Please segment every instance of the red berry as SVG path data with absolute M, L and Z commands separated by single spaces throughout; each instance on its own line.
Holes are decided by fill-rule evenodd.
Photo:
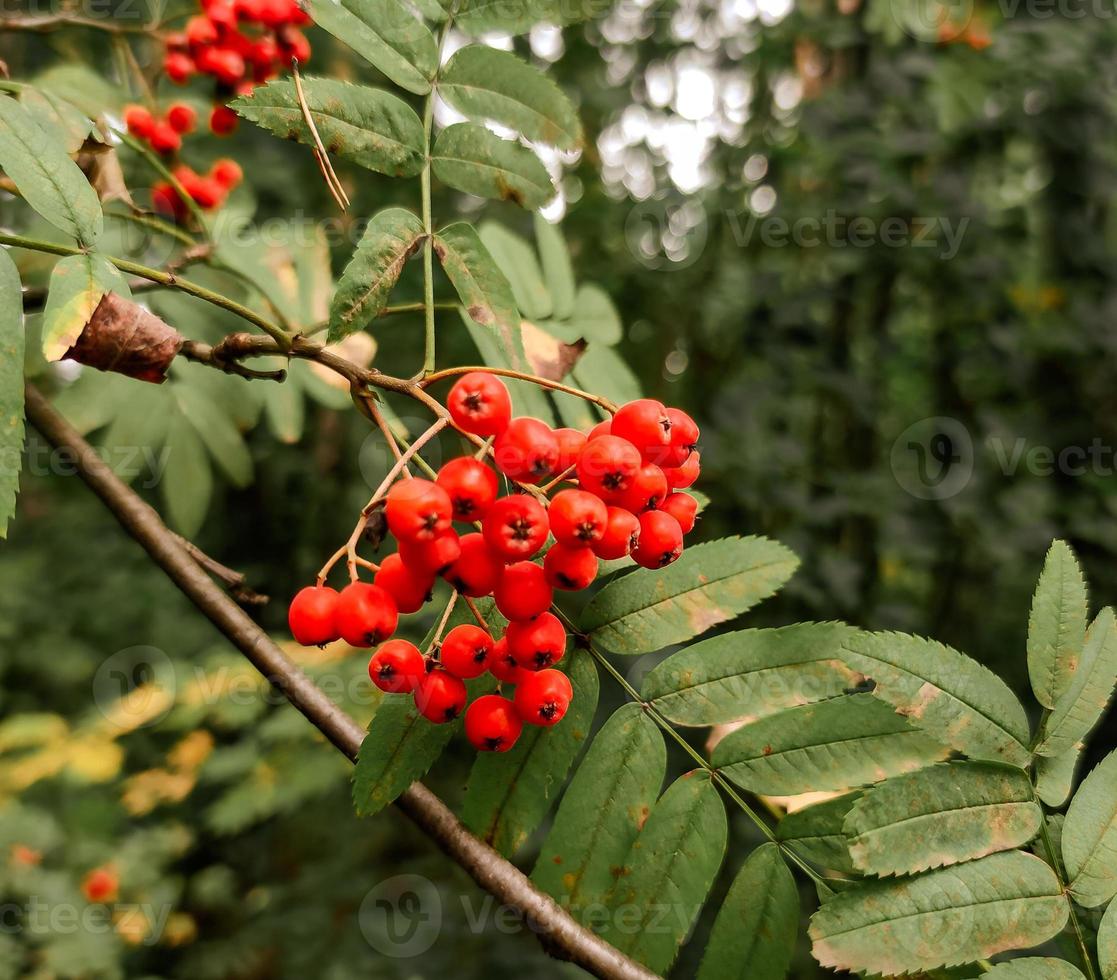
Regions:
M 236 129 L 238 124 L 238 117 L 235 111 L 224 105 L 217 105 L 212 110 L 209 123 L 211 131 L 217 135 L 228 135 Z
M 663 454 L 663 458 L 659 465 L 665 468 L 681 466 L 697 447 L 700 434 L 699 428 L 688 414 L 676 408 L 667 408 L 667 414 L 671 423 L 670 444 Z
M 557 724 L 565 715 L 573 696 L 571 681 L 563 672 L 553 669 L 546 669 L 536 672 L 526 672 L 516 689 L 514 697 L 514 706 L 519 717 L 528 724 L 548 726 Z
M 215 162 L 210 171 L 210 175 L 225 191 L 230 191 L 240 184 L 243 178 L 242 168 L 234 160 L 223 158 Z
M 480 520 L 496 498 L 499 490 L 498 478 L 493 470 L 478 460 L 466 455 L 449 461 L 439 471 L 436 482 L 451 497 L 453 520 L 473 522 Z
M 648 511 L 640 516 L 640 531 L 638 543 L 632 554 L 635 561 L 643 567 L 653 569 L 663 567 L 673 562 L 680 556 L 683 546 L 683 533 L 677 520 L 669 514 L 662 511 Z
M 187 212 L 185 204 L 173 186 L 166 182 L 157 182 L 152 189 L 152 207 L 158 213 L 178 222 L 185 220 Z
M 568 591 L 577 591 L 587 588 L 596 578 L 598 570 L 598 559 L 590 547 L 571 548 L 557 543 L 546 554 L 543 567 L 547 583 L 556 588 Z
M 244 59 L 235 49 L 223 48 L 213 49 L 213 54 L 208 60 L 208 73 L 212 74 L 222 83 L 226 85 L 233 85 L 243 78 L 246 72 L 246 67 Z
M 335 622 L 335 614 L 339 597 L 335 590 L 327 586 L 308 586 L 299 591 L 290 604 L 288 615 L 288 621 L 291 632 L 296 641 L 305 646 L 320 646 L 337 639 L 339 635 Z
M 249 21 L 260 21 L 263 7 L 263 0 L 235 0 L 234 7 L 239 19 Z
M 485 437 L 500 435 L 510 422 L 512 410 L 511 398 L 505 385 L 495 376 L 487 372 L 472 372 L 462 376 L 454 385 L 447 398 L 446 405 L 456 426 L 463 431 Z
M 461 553 L 460 539 L 455 531 L 450 529 L 429 540 L 399 540 L 399 552 L 404 563 L 418 574 L 426 574 L 432 577 L 442 574 L 460 559 Z
M 351 646 L 361 648 L 372 646 L 388 638 L 394 631 L 398 622 L 398 610 L 390 594 L 385 590 L 373 584 L 362 582 L 353 582 L 342 590 L 339 595 L 336 610 L 336 626 L 341 637 Z
M 311 53 L 311 48 L 308 40 L 302 32 L 294 28 L 289 28 L 283 34 L 283 45 L 286 59 L 294 59 L 302 63 L 309 60 Z
M 516 665 L 534 672 L 550 666 L 564 658 L 566 644 L 566 632 L 560 620 L 552 613 L 544 612 L 533 620 L 511 622 L 506 631 L 509 652 Z
M 155 120 L 151 112 L 143 106 L 131 105 L 124 110 L 124 122 L 129 133 L 143 140 L 148 140 L 154 130 Z
M 662 469 L 653 463 L 648 463 L 642 466 L 626 490 L 617 496 L 616 503 L 634 513 L 638 514 L 646 510 L 656 508 L 668 493 L 667 481 Z
M 607 523 L 605 533 L 601 539 L 592 545 L 592 549 L 599 558 L 609 560 L 622 558 L 630 554 L 636 547 L 640 531 L 640 520 L 629 511 L 619 507 L 609 506 Z
M 537 484 L 556 471 L 560 453 L 558 440 L 550 427 L 538 419 L 530 417 L 520 417 L 512 420 L 496 440 L 493 446 L 493 458 L 498 469 L 511 479 L 524 483 Z
M 493 503 L 483 521 L 483 536 L 493 553 L 509 562 L 528 559 L 537 553 L 546 541 L 549 529 L 547 513 L 539 502 L 527 494 L 503 496 Z
M 578 481 L 582 489 L 589 491 L 608 501 L 625 491 L 631 484 L 642 465 L 641 457 L 635 446 L 626 440 L 613 435 L 603 435 L 589 441 L 579 458 L 577 466 Z
M 411 693 L 417 689 L 426 675 L 426 665 L 423 655 L 416 646 L 408 641 L 400 639 L 392 639 L 383 643 L 375 652 L 369 662 L 369 674 L 372 681 L 377 687 L 388 693 Z
M 166 120 L 173 129 L 180 134 L 186 134 L 192 132 L 196 126 L 197 114 L 193 107 L 184 103 L 175 103 L 167 111 Z
M 553 431 L 559 446 L 559 457 L 556 466 L 556 474 L 565 472 L 576 464 L 578 458 L 587 441 L 587 436 L 578 430 L 571 428 L 560 428 Z
M 374 577 L 374 584 L 382 588 L 391 595 L 396 605 L 398 612 L 408 614 L 418 611 L 428 599 L 433 583 L 433 576 L 424 570 L 407 565 L 398 553 L 388 555 L 380 562 L 380 566 Z
M 607 435 L 611 434 L 612 419 L 610 418 L 598 423 L 591 429 L 587 436 L 587 442 L 597 438 L 603 435 Z
M 559 543 L 572 547 L 585 546 L 601 539 L 605 532 L 608 517 L 606 504 L 597 496 L 584 490 L 569 489 L 558 492 L 552 500 L 548 509 L 548 516 L 551 532 Z
M 436 669 L 426 674 L 414 694 L 417 708 L 422 716 L 435 723 L 444 723 L 452 721 L 460 715 L 466 704 L 468 696 L 466 687 L 463 681 L 444 670 Z
M 259 0 L 257 18 L 263 24 L 273 28 L 281 26 L 287 22 L 289 14 L 289 5 L 287 0 Z
M 509 652 L 507 638 L 503 637 L 495 643 L 489 661 L 489 672 L 502 683 L 517 684 L 526 672 L 516 664 Z
M 156 122 L 152 130 L 149 140 L 152 149 L 160 154 L 169 155 L 178 151 L 181 147 L 181 137 L 166 121 Z
M 697 500 L 689 494 L 682 492 L 673 492 L 666 497 L 657 508 L 663 512 L 669 514 L 677 520 L 684 535 L 690 533 L 694 528 L 698 506 Z
M 181 51 L 171 51 L 166 54 L 163 64 L 163 71 L 174 84 L 184 84 L 196 71 L 196 65 L 190 55 Z
M 651 399 L 640 399 L 621 406 L 612 419 L 611 434 L 627 440 L 636 447 L 645 461 L 655 462 L 669 445 L 671 424 L 666 408 L 661 402 Z
M 489 595 L 497 588 L 505 569 L 504 562 L 491 552 L 481 533 L 471 533 L 461 537 L 459 542 L 460 554 L 457 560 L 442 573 L 444 578 L 464 595 L 475 598 Z
M 215 44 L 219 36 L 216 24 L 208 16 L 198 15 L 189 19 L 185 28 L 186 41 L 191 45 L 200 47 Z
M 194 201 L 204 210 L 211 210 L 217 207 L 223 200 L 225 195 L 224 188 L 212 178 L 204 177 L 197 177 L 189 193 Z
M 672 489 L 684 489 L 694 485 L 700 473 L 700 455 L 696 451 L 691 453 L 687 459 L 680 467 L 664 470 L 668 485 Z
M 522 732 L 523 723 L 510 701 L 495 693 L 478 697 L 466 710 L 464 726 L 467 739 L 480 751 L 505 752 L 512 748 Z
M 549 608 L 553 600 L 553 592 L 542 567 L 530 561 L 522 561 L 507 566 L 501 580 L 494 591 L 494 599 L 499 612 L 509 620 L 526 620 L 534 618 Z
M 387 494 L 385 512 L 389 529 L 399 541 L 411 540 L 431 540 L 450 529 L 453 508 L 450 497 L 442 487 L 431 481 L 418 478 L 409 478 L 395 483 Z
M 117 897 L 119 884 L 118 877 L 114 871 L 108 868 L 96 868 L 87 873 L 82 881 L 82 891 L 88 901 L 95 903 L 111 902 Z
M 469 624 L 462 624 L 450 630 L 441 643 L 439 660 L 443 668 L 458 677 L 465 679 L 476 677 L 486 671 L 494 645 L 494 640 L 488 632 L 475 625 Z

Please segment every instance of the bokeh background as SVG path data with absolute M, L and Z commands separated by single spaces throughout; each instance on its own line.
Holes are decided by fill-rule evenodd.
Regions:
M 949 8 L 920 0 L 626 0 L 589 24 L 493 41 L 545 64 L 580 107 L 588 139 L 582 154 L 550 159 L 561 193 L 544 215 L 560 223 L 579 283 L 596 283 L 597 315 L 610 339 L 578 380 L 625 392 L 635 387 L 690 410 L 703 428 L 704 537 L 763 532 L 793 547 L 803 566 L 784 593 L 748 616 L 752 625 L 833 619 L 930 635 L 978 657 L 1025 694 L 1024 645 L 1029 597 L 1050 539 L 1069 539 L 1090 575 L 1093 610 L 1117 599 L 1117 275 L 1117 7 L 1109 0 L 962 0 Z M 0 559 L 0 977 L 306 978 L 567 975 L 523 929 L 498 927 L 482 895 L 394 811 L 359 822 L 349 807 L 347 767 L 292 709 L 279 702 L 124 536 L 96 501 L 32 433 L 17 519 Z M 279 636 L 286 602 L 345 536 L 383 465 L 383 451 L 347 398 L 306 369 L 282 393 L 187 366 L 163 389 L 30 364 L 70 417 L 198 544 L 275 598 L 257 614 Z M 232 153 L 249 179 L 229 203 L 229 244 L 295 317 L 314 322 L 367 214 L 391 203 L 416 204 L 417 188 L 338 166 L 354 205 L 339 217 L 306 150 L 243 126 L 232 140 L 198 139 L 198 163 Z M 159 45 L 132 36 L 133 66 L 115 37 L 97 30 L 23 31 L 25 16 L 87 9 L 6 3 L 0 25 L 0 56 L 14 79 L 42 78 L 90 112 L 116 114 L 159 65 Z M 400 874 L 420 875 L 441 904 L 428 950 L 402 958 L 381 946 L 375 899 Z M 299 657 L 360 717 L 374 711 L 361 657 L 310 652 Z M 421 361 L 421 320 L 400 316 L 376 329 L 376 365 L 406 375 Z M 186 334 L 210 339 L 239 326 L 182 297 L 152 293 L 149 302 Z M 197 418 L 199 396 L 218 408 L 222 447 L 172 444 L 167 418 Z M 376 83 L 376 74 L 315 29 L 309 71 Z M 110 868 L 119 890 L 110 920 L 93 917 L 81 883 L 92 868 Z M 451 803 L 460 798 L 471 753 L 454 744 L 429 780 Z M 477 360 L 469 333 L 452 312 L 440 320 L 440 365 Z M 182 19 L 188 5 L 153 10 L 134 3 L 96 6 L 119 23 Z M 510 205 L 486 205 L 485 218 L 532 243 L 532 219 Z M 477 215 L 481 202 L 439 191 L 435 216 Z M 0 193 L 0 225 L 34 228 L 21 204 Z M 506 255 L 525 291 L 539 274 L 515 242 Z M 19 257 L 26 286 L 44 283 L 50 262 Z M 151 256 L 161 245 L 120 231 L 119 250 Z M 138 201 L 149 177 L 122 153 L 123 170 Z M 708 917 L 674 974 L 692 975 Z M 200 268 L 196 277 L 235 293 L 238 283 Z M 1113 722 L 1093 741 L 1097 756 L 1114 743 Z M 399 288 L 403 300 L 421 295 L 411 269 Z M 816 975 L 804 943 L 793 975 Z M 738 868 L 731 851 L 711 907 Z M 600 717 L 620 700 L 604 687 Z M 753 829 L 734 824 L 734 841 L 752 840 Z M 516 860 L 530 868 L 532 844 Z

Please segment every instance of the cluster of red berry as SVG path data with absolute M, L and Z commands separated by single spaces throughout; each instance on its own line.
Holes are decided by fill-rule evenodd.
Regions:
M 202 0 L 203 12 L 187 21 L 185 30 L 167 36 L 163 68 L 168 77 L 177 84 L 182 84 L 196 74 L 208 75 L 216 79 L 215 106 L 210 118 L 210 129 L 217 134 L 227 134 L 237 126 L 237 115 L 224 104 L 232 94 L 242 94 L 272 77 L 295 60 L 303 63 L 311 56 L 309 43 L 300 28 L 311 20 L 295 0 Z
M 167 110 L 162 118 L 158 118 L 145 107 L 138 105 L 128 105 L 124 111 L 124 121 L 128 132 L 139 140 L 146 143 L 157 153 L 164 156 L 172 156 L 180 151 L 182 144 L 182 136 L 194 132 L 197 122 L 197 114 L 193 107 L 183 102 L 175 102 Z
M 371 583 L 355 581 L 340 592 L 321 584 L 300 590 L 289 608 L 289 625 L 296 640 L 310 646 L 341 639 L 358 648 L 379 645 L 368 666 L 372 681 L 385 692 L 413 694 L 420 713 L 433 722 L 448 722 L 465 710 L 466 737 L 480 750 L 506 751 L 518 740 L 523 724 L 554 725 L 564 716 L 573 694 L 567 676 L 553 667 L 566 653 L 567 631 L 551 609 L 555 590 L 582 590 L 596 579 L 599 560 L 630 556 L 643 567 L 660 568 L 680 557 L 684 537 L 694 526 L 698 502 L 683 491 L 699 477 L 698 428 L 687 414 L 647 398 L 630 402 L 587 434 L 571 429 L 553 429 L 535 417 L 512 418 L 508 388 L 492 374 L 477 371 L 461 377 L 450 391 L 446 406 L 458 430 L 489 439 L 496 468 L 523 491 L 501 496 L 497 473 L 478 458 L 463 455 L 444 464 L 434 481 L 406 477 L 392 485 L 383 499 L 387 527 L 398 543 L 398 551 L 382 560 Z M 466 598 L 491 597 L 509 624 L 499 641 L 480 625 L 457 625 L 425 656 L 407 640 L 391 639 L 400 615 L 421 609 L 439 574 Z M 478 697 L 468 708 L 465 681 L 487 671 L 502 683 L 516 686 L 511 700 L 497 694 Z M 480 523 L 480 531 L 458 535 L 453 522 Z M 531 560 L 554 538 L 539 564 Z M 568 483 L 548 500 L 547 492 Z

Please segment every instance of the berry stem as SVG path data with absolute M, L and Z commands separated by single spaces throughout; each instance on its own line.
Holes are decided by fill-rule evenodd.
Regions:
M 435 649 L 439 646 L 444 632 L 457 601 L 460 594 L 457 590 L 454 590 L 451 595 L 441 617 L 431 641 L 427 648 L 424 652 L 424 656 L 429 657 Z
M 1067 899 L 1070 910 L 1070 920 L 1073 930 L 1077 947 L 1087 980 L 1097 980 L 1097 974 L 1087 945 L 1083 928 L 1075 909 L 1073 901 L 1068 894 Z M 1049 865 L 1055 874 L 1064 893 L 1067 894 L 1067 883 L 1058 862 L 1047 824 L 1046 809 L 1036 795 L 1035 802 L 1044 814 L 1040 827 L 1040 837 L 1049 860 Z
M 474 372 L 486 372 L 490 374 L 507 377 L 535 384 L 542 387 L 583 399 L 597 405 L 611 414 L 616 413 L 617 407 L 610 399 L 555 381 L 512 369 L 486 366 L 466 366 L 449 368 L 426 375 L 420 383 L 423 388 L 443 379 Z

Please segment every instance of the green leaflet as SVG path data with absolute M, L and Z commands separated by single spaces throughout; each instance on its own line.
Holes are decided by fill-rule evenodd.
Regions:
M 418 95 L 424 95 L 432 89 L 430 81 L 437 66 L 437 50 L 435 40 L 429 29 L 397 0 L 306 0 L 315 24 L 335 36 L 403 89 Z
M 1083 980 L 1083 974 L 1073 965 L 1062 959 L 1039 957 L 1026 957 L 1012 960 L 999 964 L 981 975 L 981 980 L 988 978 L 995 980 Z
M 253 477 L 253 462 L 247 446 L 233 421 L 202 389 L 186 384 L 175 384 L 171 389 L 181 412 L 194 429 L 213 459 L 235 486 L 243 488 L 251 484 Z
M 1097 951 L 1102 980 L 1113 980 L 1117 975 L 1117 904 L 1111 903 L 1106 910 L 1099 926 L 1097 938 Z
M 174 413 L 168 421 L 165 440 L 163 444 L 166 466 L 160 484 L 160 492 L 166 506 L 170 524 L 186 537 L 192 537 L 201 529 L 212 496 L 213 476 L 202 439 L 194 425 L 182 413 Z
M 1085 738 L 1101 718 L 1112 696 L 1117 676 L 1117 620 L 1111 607 L 1105 607 L 1098 615 L 1087 631 L 1080 664 L 1044 726 L 1044 738 L 1036 748 L 1036 753 L 1047 756 L 1060 755 L 1073 750 L 1075 745 Z
M 654 806 L 624 861 L 612 870 L 616 877 L 616 886 L 608 901 L 609 913 L 599 931 L 614 946 L 659 974 L 668 972 L 700 912 L 724 858 L 728 828 L 724 806 L 707 771 L 695 770 L 676 779 Z
M 1117 752 L 1112 752 L 1087 776 L 1074 795 L 1067 813 L 1062 835 L 1062 853 L 1070 884 L 1070 892 L 1078 903 L 1090 908 L 1101 906 L 1117 895 L 1117 862 L 1113 859 L 1117 850 Z
M 0 539 L 6 538 L 8 524 L 15 511 L 16 497 L 18 493 L 24 435 L 24 339 L 22 289 L 18 271 L 7 249 L 0 248 Z
M 533 321 L 542 320 L 550 316 L 553 310 L 553 301 L 534 250 L 526 239 L 495 222 L 487 221 L 481 225 L 478 231 L 481 240 L 495 262 L 508 278 L 516 305 L 524 317 Z
M 470 123 L 456 123 L 442 130 L 436 138 L 432 152 L 431 164 L 434 175 L 448 186 L 480 197 L 511 201 L 529 210 L 535 210 L 548 202 L 554 196 L 554 188 L 547 170 L 531 150 L 516 142 L 502 139 L 481 125 Z
M 480 44 L 471 44 L 457 50 L 442 71 L 439 82 L 439 94 L 452 106 L 470 118 L 492 120 L 517 132 L 531 141 L 554 145 L 562 149 L 573 150 L 581 146 L 582 128 L 572 103 L 553 80 L 512 53 Z
M 50 362 L 62 359 L 76 341 L 93 314 L 105 293 L 110 292 L 127 297 L 131 294 L 126 280 L 108 260 L 96 253 L 89 252 L 67 257 L 57 262 L 50 277 L 49 292 L 43 316 L 42 347 L 44 357 Z
M 462 0 L 457 9 L 456 24 L 468 33 L 474 35 L 496 32 L 515 35 L 525 33 L 535 24 L 545 23 L 563 26 L 605 14 L 613 5 L 602 0 L 496 0 Z
M 507 753 L 479 753 L 471 771 L 460 817 L 468 828 L 503 855 L 514 854 L 543 821 L 589 733 L 598 700 L 599 687 L 597 671 L 591 656 L 584 651 L 576 650 L 565 659 L 574 693 L 567 715 L 554 728 L 526 725 L 518 743 Z
M 972 859 L 1025 845 L 1038 834 L 1044 814 L 1033 798 L 1031 781 L 1024 771 L 992 763 L 958 761 L 891 778 L 870 790 L 850 809 L 843 826 L 854 865 L 861 872 L 877 875 L 911 874 Z
M 398 97 L 382 90 L 323 78 L 305 78 L 302 82 L 308 108 L 326 150 L 330 155 L 347 159 L 370 170 L 391 176 L 408 177 L 417 175 L 423 168 L 425 138 L 421 121 L 412 108 Z M 294 84 L 290 81 L 272 81 L 229 103 L 241 116 L 283 138 L 313 146 L 313 139 L 298 102 Z
M 103 213 L 96 193 L 78 167 L 68 156 L 61 132 L 52 124 L 45 128 L 39 125 L 28 111 L 14 99 L 0 95 L 0 166 L 16 185 L 29 205 L 52 225 L 87 246 L 93 246 L 103 227 Z
M 417 215 L 403 208 L 388 208 L 373 216 L 339 280 L 330 308 L 329 342 L 335 342 L 356 331 L 369 328 L 383 310 L 408 258 L 418 249 L 423 240 L 424 227 Z
M 1053 808 L 1060 808 L 1065 804 L 1072 791 L 1084 744 L 1079 743 L 1069 750 L 1057 756 L 1050 757 L 1037 755 L 1035 759 L 1035 781 L 1036 793 L 1044 803 Z
M 604 344 L 591 344 L 575 366 L 571 373 L 578 387 L 604 395 L 619 404 L 641 397 L 643 393 L 641 384 L 622 356 L 614 349 Z
M 732 538 L 701 544 L 685 550 L 681 558 L 665 569 L 635 571 L 604 587 L 584 609 L 579 626 L 604 648 L 617 654 L 642 654 L 693 638 L 720 623 L 735 618 L 778 590 L 797 568 L 798 560 L 785 546 L 764 537 Z
M 799 918 L 799 894 L 794 878 L 774 843 L 766 843 L 752 852 L 736 877 L 717 915 L 697 975 L 697 980 L 784 980 L 795 947 Z
M 1004 681 L 976 661 L 947 646 L 919 637 L 896 633 L 859 632 L 846 643 L 846 663 L 875 681 L 874 695 L 891 704 L 935 738 L 974 759 L 1006 762 L 1021 767 L 1029 765 L 1030 730 L 1025 710 Z
M 775 629 L 751 629 L 723 634 L 694 644 L 657 665 L 643 680 L 642 695 L 667 719 L 679 725 L 706 726 L 746 719 L 754 720 L 791 706 L 811 703 L 839 695 L 857 683 L 856 675 L 839 659 L 843 640 L 855 630 L 841 623 L 803 623 Z
M 845 816 L 861 797 L 861 792 L 853 792 L 789 813 L 776 826 L 776 838 L 781 842 L 791 845 L 796 852 L 827 870 L 851 874 L 854 870 L 843 829 Z
M 912 726 L 908 720 L 868 693 L 835 698 L 815 704 L 787 709 L 745 726 L 727 735 L 714 749 L 711 762 L 729 778 L 754 794 L 791 795 L 813 791 L 839 790 L 879 781 L 900 773 L 920 769 L 947 756 L 948 750 Z
M 578 326 L 579 335 L 587 339 L 609 345 L 617 344 L 623 338 L 623 325 L 618 312 L 610 296 L 602 289 L 594 284 L 586 284 L 578 287 L 571 321 Z
M 83 145 L 92 127 L 92 122 L 86 115 L 72 104 L 46 89 L 27 87 L 22 89 L 19 100 L 35 121 L 44 129 L 49 129 L 66 151 L 68 155 L 77 153 Z
M 617 710 L 600 730 L 563 796 L 553 826 L 543 846 L 531 876 L 534 883 L 580 919 L 588 908 L 602 905 L 615 884 L 613 869 L 621 867 L 656 800 L 666 768 L 666 750 L 660 730 L 638 704 L 628 704 Z
M 1056 539 L 1049 549 L 1034 595 L 1029 618 L 1027 648 L 1029 675 L 1035 696 L 1046 708 L 1053 708 L 1070 683 L 1077 668 L 1085 640 L 1087 617 L 1087 587 L 1082 571 L 1072 550 L 1065 542 Z
M 563 320 L 569 319 L 574 313 L 576 298 L 576 282 L 570 254 L 565 240 L 559 228 L 539 214 L 534 214 L 533 224 L 547 289 L 553 301 L 553 317 Z
M 1069 918 L 1069 905 L 1051 868 L 1039 858 L 1015 850 L 910 878 L 865 882 L 835 895 L 812 916 L 810 930 L 815 958 L 825 967 L 862 973 L 893 975 L 973 962 L 1007 950 L 1037 946 L 1059 933 Z

